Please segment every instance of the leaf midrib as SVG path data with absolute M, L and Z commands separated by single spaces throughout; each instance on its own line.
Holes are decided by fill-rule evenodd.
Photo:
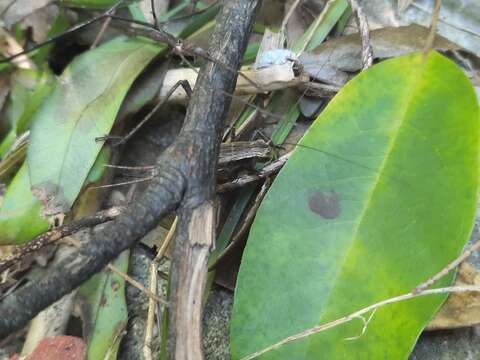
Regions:
M 123 65 L 130 60 L 129 59 L 135 55 L 137 51 L 143 50 L 147 45 L 141 45 L 141 46 L 132 51 L 120 64 L 111 76 L 108 83 L 100 94 L 86 104 L 80 114 L 77 118 L 73 127 L 68 136 L 67 146 L 61 164 L 60 171 L 56 179 L 57 186 L 57 191 L 54 197 L 58 198 L 59 192 L 61 188 L 64 192 L 65 199 L 67 199 L 65 191 L 61 186 L 61 182 L 65 168 L 65 162 L 69 155 L 71 150 L 72 142 L 72 137 L 77 133 L 77 129 L 86 111 L 109 91 L 111 87 L 119 72 L 121 72 Z
M 385 169 L 388 163 L 390 156 L 389 156 L 395 147 L 400 133 L 407 121 L 402 120 L 399 123 L 394 134 L 389 142 L 386 152 L 378 171 L 364 206 L 361 211 L 358 218 L 360 219 L 354 229 L 348 248 L 343 257 L 338 263 L 341 263 L 340 269 L 335 276 L 334 281 L 332 281 L 333 286 L 330 288 L 327 300 L 320 314 L 318 323 L 321 324 L 322 317 L 330 303 L 330 295 L 332 294 L 338 279 L 343 273 L 346 263 L 346 261 L 354 245 L 366 213 L 370 209 L 370 204 L 380 182 Z M 405 102 L 404 110 L 401 119 L 405 119 L 406 115 L 409 113 L 411 101 L 415 96 L 420 85 L 423 81 L 423 73 L 427 64 L 431 60 L 427 58 L 419 64 L 417 75 L 422 75 L 420 76 L 412 75 L 412 79 L 417 82 L 413 85 L 415 90 L 411 91 Z M 306 359 L 306 354 L 311 352 L 312 346 L 310 337 L 307 346 L 306 344 L 303 358 Z

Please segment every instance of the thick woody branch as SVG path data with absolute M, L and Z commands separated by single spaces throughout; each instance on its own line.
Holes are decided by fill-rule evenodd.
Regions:
M 173 305 L 170 314 L 171 321 L 169 338 L 170 348 L 170 359 L 203 359 L 202 344 L 202 313 L 203 295 L 207 278 L 207 266 L 209 253 L 214 240 L 215 224 L 215 211 L 211 203 L 207 202 L 194 209 L 182 209 L 180 217 L 180 228 L 175 239 L 176 243 L 174 257 L 175 267 L 171 277 L 173 292 L 170 300 Z M 179 254 L 183 258 L 178 258 Z
M 125 207 L 120 206 L 118 207 L 113 207 L 109 209 L 100 211 L 92 216 L 80 219 L 46 232 L 36 237 L 22 247 L 18 247 L 11 255 L 0 259 L 0 273 L 1 273 L 19 261 L 25 256 L 59 240 L 65 237 L 75 233 L 85 228 L 92 227 L 111 220 L 120 215 L 124 208 Z
M 260 2 L 255 0 L 226 1 L 219 16 L 209 52 L 210 57 L 217 60 L 206 64 L 200 72 L 181 133 L 186 134 L 185 153 L 198 155 L 190 168 L 189 181 L 179 213 L 180 224 L 174 246 L 172 269 L 170 309 L 169 358 L 179 360 L 202 359 L 201 336 L 202 303 L 207 274 L 208 257 L 214 238 L 214 209 L 212 203 L 216 185 L 216 167 L 223 124 L 231 99 L 227 94 L 234 92 L 237 75 L 232 69 L 237 70 L 244 53 L 253 23 L 255 12 Z
M 8 314 L 8 316 L 0 316 L 0 338 L 4 338 L 14 331 L 22 328 L 38 313 L 77 287 L 100 270 L 124 250 L 130 247 L 139 239 L 156 226 L 159 220 L 178 205 L 182 198 L 186 182 L 182 172 L 172 166 L 175 162 L 168 156 L 164 161 L 164 165 L 159 167 L 161 175 L 153 179 L 145 192 L 140 199 L 114 220 L 96 232 L 91 241 L 82 244 L 77 251 L 63 260 L 45 270 L 39 281 L 28 283 L 3 299 L 0 305 L 0 314 Z
M 183 128 L 176 142 L 161 155 L 157 161 L 158 176 L 152 179 L 147 189 L 137 201 L 114 220 L 95 232 L 91 240 L 82 244 L 76 252 L 59 263 L 47 269 L 38 282 L 29 282 L 4 298 L 0 304 L 0 314 L 9 314 L 0 318 L 0 338 L 4 338 L 24 326 L 39 312 L 77 287 L 99 271 L 125 249 L 129 248 L 156 225 L 162 217 L 180 205 L 180 228 L 174 251 L 172 290 L 172 312 L 174 324 L 171 328 L 172 359 L 199 359 L 188 354 L 202 353 L 196 340 L 198 326 L 194 326 L 191 338 L 177 337 L 176 314 L 190 309 L 196 312 L 184 321 L 179 319 L 180 326 L 201 316 L 200 305 L 206 271 L 206 260 L 213 236 L 209 229 L 210 200 L 215 192 L 215 170 L 223 120 L 231 99 L 226 93 L 231 93 L 235 87 L 236 74 L 225 67 L 237 69 L 244 52 L 253 21 L 253 17 L 260 0 L 230 0 L 225 2 L 224 10 L 219 16 L 209 56 L 220 61 L 220 66 L 214 62 L 207 63 L 201 71 Z M 203 230 L 198 230 L 199 218 L 207 225 Z M 179 298 L 185 294 L 191 297 L 177 304 Z M 178 347 L 179 353 L 185 356 L 174 357 Z M 197 268 L 191 268 L 190 264 L 197 264 Z

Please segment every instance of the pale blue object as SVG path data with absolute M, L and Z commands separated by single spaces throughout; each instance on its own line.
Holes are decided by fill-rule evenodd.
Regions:
M 292 61 L 298 59 L 295 53 L 288 49 L 274 49 L 265 52 L 260 55 L 256 62 L 256 69 L 266 68 L 273 65 L 281 65 L 287 63 L 288 61 Z

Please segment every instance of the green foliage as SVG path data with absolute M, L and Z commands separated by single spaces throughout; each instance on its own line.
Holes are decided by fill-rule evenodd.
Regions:
M 162 48 L 150 42 L 136 39 L 117 38 L 76 58 L 66 69 L 59 80 L 53 93 L 34 116 L 30 144 L 27 157 L 32 190 L 45 204 L 47 213 L 68 212 L 79 192 L 103 144 L 95 139 L 109 133 L 123 99 L 135 78 Z
M 297 52 L 304 48 L 308 51 L 313 49 L 323 42 L 337 22 L 341 19 L 344 13 L 349 9 L 347 0 L 336 0 L 331 2 L 329 7 L 324 9 L 321 14 L 312 24 L 302 36 L 296 41 L 292 48 L 293 52 Z
M 10 133 L 6 136 L 0 144 L 0 158 L 6 154 L 17 137 L 28 129 L 33 115 L 47 96 L 51 93 L 55 81 L 53 75 L 48 71 L 43 71 L 19 69 L 13 77 L 13 83 L 8 105 L 6 115 L 11 127 Z
M 87 359 L 91 360 L 98 359 L 115 359 L 128 318 L 128 314 L 125 297 L 125 280 L 118 275 L 108 270 L 104 270 L 93 277 L 81 286 L 79 290 L 78 297 L 83 323 L 84 334 L 87 344 Z M 126 273 L 128 269 L 129 251 L 124 251 L 112 264 L 119 270 Z
M 65 9 L 60 9 L 59 13 L 55 20 L 52 24 L 48 33 L 47 38 L 52 38 L 57 35 L 68 29 L 70 25 L 70 20 L 66 14 Z M 44 46 L 34 52 L 32 56 L 38 66 L 44 68 L 48 67 L 48 59 L 50 55 L 51 51 L 54 46 L 53 43 Z
M 356 77 L 341 90 L 306 133 L 297 149 L 276 179 L 259 210 L 246 247 L 238 279 L 231 332 L 231 348 L 233 359 L 238 359 L 316 325 L 334 320 L 373 303 L 407 292 L 430 277 L 459 255 L 468 239 L 473 225 L 477 202 L 479 147 L 479 107 L 473 88 L 461 69 L 440 54 L 432 52 L 427 55 L 414 54 L 383 62 Z M 264 355 L 261 359 L 407 359 L 420 333 L 445 299 L 446 295 L 438 295 L 393 304 L 377 310 L 362 335 L 363 322 L 359 319 L 288 344 Z M 448 284 L 452 280 L 451 275 L 439 282 L 439 286 Z
M 49 229 L 49 222 L 41 215 L 41 202 L 31 193 L 27 166 L 24 164 L 17 173 L 11 183 L 0 207 L 0 245 L 21 244 L 31 239 L 35 236 Z
M 348 9 L 348 2 L 345 0 L 336 0 L 331 2 L 329 7 L 326 7 L 310 26 L 304 34 L 300 38 L 296 40 L 292 47 L 293 52 L 298 52 L 304 49 L 308 51 L 313 49 L 322 43 L 339 20 Z M 285 141 L 300 115 L 300 109 L 296 99 L 291 101 L 290 109 L 277 125 L 271 137 L 273 144 L 277 145 L 281 144 Z M 278 92 L 273 96 L 271 104 L 267 108 L 268 111 L 275 112 L 275 103 L 281 100 L 284 92 Z
M 10 115 L 12 130 L 0 145 L 0 155 L 5 154 L 18 136 L 33 124 L 27 158 L 28 171 L 17 175 L 7 190 L 4 203 L 0 209 L 0 244 L 22 244 L 48 228 L 47 216 L 60 212 L 68 212 L 76 199 L 102 147 L 95 139 L 109 133 L 121 105 L 133 82 L 153 58 L 167 49 L 167 45 L 154 43 L 146 39 L 117 38 L 77 57 L 66 69 L 57 82 L 46 72 L 39 72 L 37 85 L 28 89 L 18 85 L 18 91 L 14 91 Z M 181 37 L 188 36 L 213 18 L 218 11 L 220 5 L 214 5 L 202 12 L 174 23 L 174 28 L 168 30 Z M 148 88 L 137 91 L 131 104 L 124 109 L 138 110 L 155 97 L 157 90 Z M 23 150 L 0 164 L 0 174 L 5 175 L 15 170 L 15 165 L 23 159 Z M 40 202 L 33 196 L 29 186 L 45 206 L 39 207 Z M 19 71 L 19 74 L 29 74 L 34 72 Z M 66 24 L 60 20 L 59 29 Z M 165 17 L 173 16 L 174 10 Z

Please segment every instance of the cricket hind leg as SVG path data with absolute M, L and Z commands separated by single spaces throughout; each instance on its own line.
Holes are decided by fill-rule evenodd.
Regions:
M 110 146 L 119 146 L 125 144 L 141 127 L 145 125 L 159 109 L 163 106 L 179 87 L 183 88 L 188 98 L 191 98 L 192 92 L 192 88 L 187 80 L 180 80 L 172 86 L 164 98 L 159 101 L 154 107 L 137 125 L 124 136 L 107 135 L 94 139 L 97 141 L 105 141 L 110 142 Z

